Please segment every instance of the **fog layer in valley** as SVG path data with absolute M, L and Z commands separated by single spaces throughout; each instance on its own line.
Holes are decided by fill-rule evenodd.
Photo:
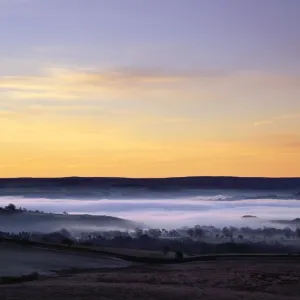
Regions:
M 213 193 L 195 196 L 188 196 L 175 198 L 168 197 L 150 199 L 146 198 L 134 199 L 61 199 L 49 199 L 41 196 L 40 198 L 8 197 L 0 197 L 0 206 L 4 206 L 10 203 L 14 203 L 18 207 L 24 207 L 30 210 L 37 210 L 54 213 L 82 214 L 103 215 L 117 217 L 145 223 L 151 227 L 171 229 L 183 226 L 206 225 L 212 225 L 216 227 L 231 226 L 239 226 L 261 227 L 270 225 L 269 220 L 292 220 L 300 216 L 300 201 L 292 197 L 281 197 L 264 195 L 260 198 L 252 192 L 247 194 L 221 193 Z M 32 231 L 38 224 L 40 230 L 58 230 L 57 226 L 62 227 L 66 227 L 63 219 L 54 225 L 55 228 L 50 228 L 52 223 L 50 219 L 42 216 L 39 220 L 26 218 L 26 222 L 20 223 L 22 220 L 16 216 L 15 222 L 10 224 L 14 230 L 24 230 L 27 226 Z M 72 226 L 84 226 L 97 227 L 97 222 L 85 224 L 78 221 L 72 223 Z M 7 221 L 1 216 L 0 223 L 1 228 L 8 225 Z M 259 218 L 253 218 L 241 219 L 245 215 L 257 216 Z M 272 226 L 284 227 L 287 225 L 272 223 Z M 114 227 L 113 223 L 109 223 L 108 227 Z M 105 226 L 102 222 L 101 227 Z

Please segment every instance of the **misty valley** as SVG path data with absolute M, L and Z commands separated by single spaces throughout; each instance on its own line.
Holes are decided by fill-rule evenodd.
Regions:
M 56 199 L 44 197 L 40 194 L 36 197 L 4 196 L 0 197 L 0 235 L 2 240 L 9 240 L 98 247 L 145 250 L 162 252 L 179 251 L 185 256 L 220 253 L 284 253 L 299 252 L 300 246 L 300 201 L 290 192 L 269 195 L 269 192 L 229 191 L 202 191 L 195 194 L 188 191 L 173 194 L 172 199 L 168 193 L 151 198 L 148 196 L 137 198 L 120 197 L 116 199 L 110 198 L 93 199 L 89 198 L 73 199 L 62 197 Z
M 249 285 L 258 285 L 255 289 L 277 287 L 277 278 L 288 285 L 286 293 L 297 294 L 299 280 L 298 263 L 300 256 L 300 205 L 298 181 L 269 182 L 269 189 L 259 188 L 259 180 L 250 181 L 250 186 L 254 184 L 254 189 L 233 188 L 236 183 L 232 178 L 225 184 L 229 188 L 219 188 L 225 181 L 215 182 L 213 188 L 208 188 L 206 179 L 181 179 L 164 183 L 155 181 L 97 179 L 95 182 L 83 179 L 38 180 L 40 185 L 31 184 L 34 180 L 0 181 L 0 289 L 15 283 L 12 293 L 32 280 L 38 286 L 45 283 L 57 288 L 61 286 L 60 295 L 71 293 L 65 287 L 74 282 L 89 295 L 91 287 L 101 291 L 106 290 L 109 300 L 116 282 L 121 290 L 115 294 L 121 297 L 124 285 L 132 288 L 134 295 L 141 286 L 148 286 L 152 289 L 162 289 L 162 294 L 171 287 L 186 286 L 189 292 L 195 285 L 202 291 L 203 287 L 215 291 L 220 283 L 227 287 L 249 289 Z M 73 287 L 74 297 L 78 297 L 78 290 Z M 194 293 L 189 297 L 194 300 Z M 245 185 L 249 187 L 247 179 Z

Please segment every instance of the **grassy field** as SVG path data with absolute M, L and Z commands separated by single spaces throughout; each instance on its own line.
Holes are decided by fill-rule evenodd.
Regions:
M 268 258 L 263 261 L 250 260 L 246 259 L 240 260 L 234 260 L 230 259 L 212 262 L 197 262 L 182 264 L 147 266 L 134 266 L 116 270 L 99 270 L 91 272 L 76 273 L 66 276 L 13 285 L 6 285 L 0 286 L 0 299 L 12 299 L 25 300 L 29 299 L 44 300 L 52 299 L 63 300 L 85 299 L 94 300 L 124 300 L 138 299 L 151 300 L 169 299 L 176 300 L 188 299 L 215 300 L 227 300 L 232 299 L 255 300 L 261 299 L 268 300 L 299 300 L 300 294 L 300 264 L 281 258 Z
M 30 247 L 26 247 L 11 243 L 2 243 L 0 246 L 0 283 L 3 276 L 19 277 L 37 272 L 39 274 L 55 274 L 58 270 L 77 269 L 108 268 L 120 268 L 129 266 L 131 263 L 114 258 L 89 252 L 78 252 L 58 251 L 54 249 L 49 249 Z
M 255 300 L 259 299 L 270 300 L 299 300 L 300 294 L 300 255 L 276 254 L 240 254 L 210 255 L 186 258 L 180 264 L 171 258 L 164 258 L 162 253 L 150 251 L 97 247 L 53 245 L 43 243 L 23 246 L 13 241 L 0 244 L 0 284 L 0 300 L 55 299 L 74 300 L 78 299 L 99 300 L 117 299 L 121 300 L 146 299 L 170 299 L 174 300 L 191 299 L 216 299 L 225 300 L 234 299 Z M 116 257 L 123 256 L 129 260 L 134 257 L 143 262 L 141 265 L 103 255 L 104 252 Z M 56 277 L 50 276 L 46 273 L 55 270 Z M 208 261 L 212 256 L 215 261 Z
M 174 254 L 170 253 L 169 255 L 165 256 L 162 252 L 156 251 L 133 249 L 102 247 L 92 246 L 74 245 L 70 246 L 58 244 L 31 242 L 26 242 L 26 246 L 57 250 L 78 253 L 91 253 L 115 257 L 127 261 L 141 263 L 157 264 L 194 262 L 199 261 L 210 261 L 230 258 L 241 259 L 246 257 L 251 258 L 282 258 L 290 259 L 300 261 L 300 253 L 275 253 L 270 254 L 264 253 L 247 254 L 243 253 L 242 254 L 238 253 L 214 254 L 191 256 L 184 255 L 183 259 L 179 261 L 174 258 Z M 7 240 L 7 242 L 14 244 L 22 244 L 22 242 L 14 240 Z

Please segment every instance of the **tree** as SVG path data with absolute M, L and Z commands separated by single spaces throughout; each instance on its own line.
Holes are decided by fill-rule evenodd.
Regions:
M 143 234 L 143 230 L 139 228 L 136 228 L 135 230 L 135 234 L 137 238 L 140 238 Z
M 160 229 L 150 229 L 148 232 L 149 236 L 150 236 L 154 238 L 159 238 L 161 235 L 162 234 Z
M 195 237 L 198 237 L 199 238 L 204 236 L 204 232 L 199 225 L 196 225 L 194 228 L 194 233 Z
M 228 227 L 224 227 L 222 230 L 224 236 L 228 238 L 231 238 L 232 240 L 233 236 L 233 235 L 231 231 Z
M 169 232 L 169 236 L 172 237 L 179 237 L 180 235 L 177 230 L 170 230 Z
M 300 228 L 297 228 L 296 231 L 296 236 L 299 240 L 300 238 Z
M 168 231 L 166 229 L 162 229 L 161 231 L 161 235 L 164 236 L 168 236 Z
M 176 260 L 182 260 L 183 258 L 183 253 L 181 251 L 177 251 L 176 250 L 175 255 Z
M 289 228 L 287 227 L 283 229 L 284 234 L 287 239 L 291 238 L 293 234 L 292 230 Z
M 16 211 L 16 206 L 14 204 L 10 204 L 8 205 L 4 208 L 8 211 L 9 211 L 13 212 Z
M 164 255 L 170 254 L 169 253 L 171 250 L 169 246 L 164 246 L 163 251 Z
M 193 228 L 189 228 L 187 231 L 187 234 L 191 237 L 195 236 L 194 235 L 194 229 Z
M 65 244 L 69 246 L 70 248 L 74 243 L 74 241 L 72 239 L 68 238 L 64 238 L 62 241 L 62 244 Z

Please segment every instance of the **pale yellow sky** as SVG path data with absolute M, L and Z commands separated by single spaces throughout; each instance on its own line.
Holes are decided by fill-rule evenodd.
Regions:
M 1 177 L 12 177 L 97 176 L 156 177 L 195 175 L 281 176 L 299 176 L 300 156 L 300 124 L 299 103 L 295 100 L 300 98 L 300 91 L 297 85 L 299 77 L 253 72 L 247 72 L 213 76 L 187 73 L 171 74 L 156 72 L 149 70 L 93 71 L 55 68 L 40 70 L 40 75 L 22 76 L 0 76 L 1 99 L 0 118 L 0 159 Z M 286 102 L 288 98 L 288 106 L 284 109 Z

